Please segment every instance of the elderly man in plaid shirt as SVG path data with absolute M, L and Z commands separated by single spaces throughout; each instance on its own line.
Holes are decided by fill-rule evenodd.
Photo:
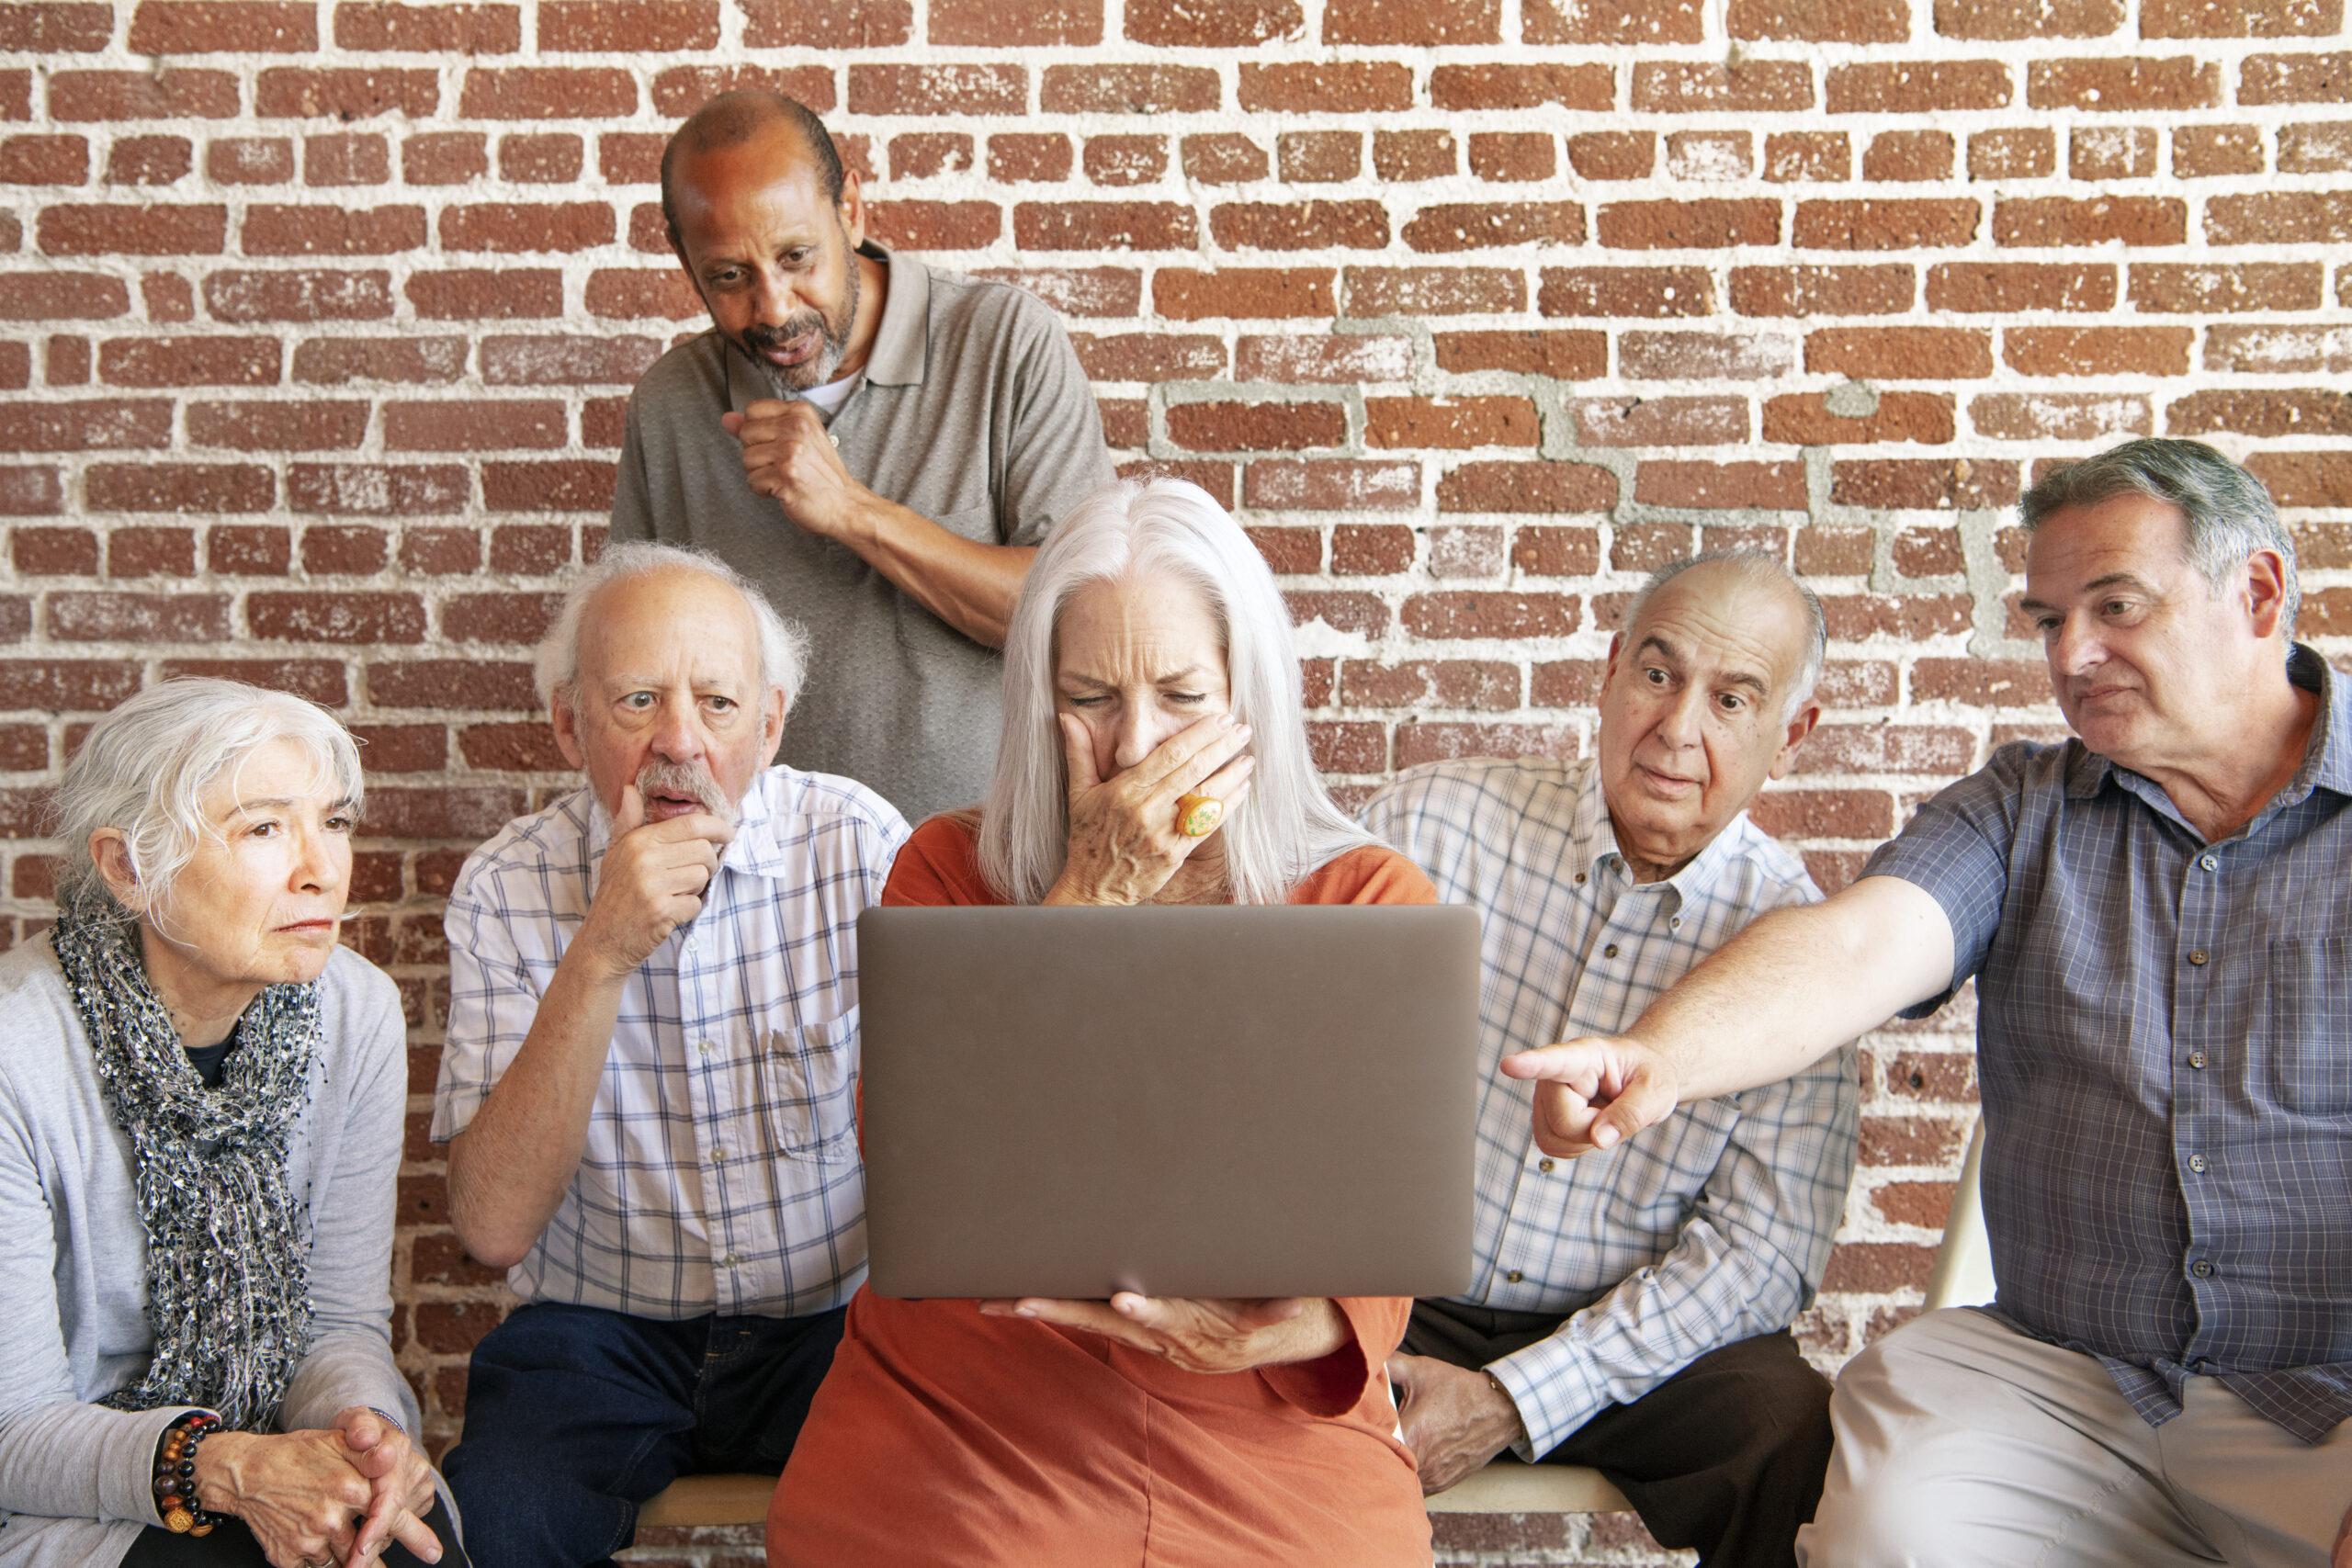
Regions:
M 613 545 L 571 591 L 538 657 L 557 746 L 587 784 L 509 826 L 466 862 L 447 907 L 453 987 L 431 1135 L 449 1144 L 451 1215 L 461 1242 L 526 1300 L 473 1353 L 463 1438 L 446 1466 L 480 1562 L 513 1568 L 601 1563 L 632 1541 L 639 1505 L 684 1472 L 781 1468 L 841 1333 L 842 1309 L 865 1276 L 864 1193 L 853 1106 L 859 1039 L 854 921 L 879 895 L 908 825 L 884 799 L 849 779 L 768 765 L 804 671 L 802 640 L 755 590 L 715 558 L 669 546 Z
M 1760 921 L 1619 1033 L 1536 1052 L 1506 1066 L 1544 1081 L 1534 1110 L 1537 1142 L 1556 1156 L 1622 1142 L 1676 1106 L 1790 1072 L 1892 1013 L 1924 1014 L 1976 978 L 1985 1215 L 1998 1289 L 1995 1307 L 1929 1314 L 1876 1342 L 1844 1371 L 1832 1407 L 1837 1456 L 1800 1558 L 1815 1565 L 2036 1563 L 2352 1568 L 2352 688 L 2293 633 L 2299 597 L 2294 544 L 2255 476 L 2199 443 L 2144 438 L 2051 473 L 2023 501 L 2029 551 L 2022 610 L 2041 632 L 2055 697 L 2078 739 L 2010 746 L 1933 799 L 1836 899 Z
M 1623 1490 L 1660 1541 L 1697 1547 L 1711 1568 L 1787 1564 L 1797 1529 L 1813 1513 L 1829 1449 L 1827 1382 L 1805 1364 L 1786 1327 L 1820 1282 L 1851 1173 L 1858 1116 L 1851 1057 L 1842 1053 L 1790 1079 L 1697 1106 L 1674 1134 L 1592 1162 L 1555 1161 L 1531 1144 L 1527 1088 L 1490 1074 L 1479 1119 L 1476 1282 L 1467 1297 L 1421 1303 L 1391 1371 L 1426 1489 L 1441 1490 L 1499 1452 L 1597 1466 Z M 1825 635 L 1818 604 L 1775 558 L 1736 551 L 1666 568 L 1640 592 L 1610 653 L 1593 761 L 1450 762 L 1410 771 L 1365 807 L 1364 822 L 1425 867 L 1447 901 L 1476 905 L 1484 920 L 1482 1023 L 1487 1062 L 1569 1035 L 1622 1029 L 1679 976 L 1761 913 L 1820 897 L 1800 863 L 1750 823 L 1745 809 L 1812 728 Z

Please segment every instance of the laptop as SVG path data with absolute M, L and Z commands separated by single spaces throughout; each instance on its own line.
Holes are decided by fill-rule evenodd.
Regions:
M 899 908 L 868 909 L 859 919 L 865 1155 L 871 1282 L 887 1296 L 1107 1298 L 1114 1291 L 1211 1297 L 1460 1294 L 1471 1284 L 1479 926 L 1467 907 L 1232 907 L 1128 908 Z

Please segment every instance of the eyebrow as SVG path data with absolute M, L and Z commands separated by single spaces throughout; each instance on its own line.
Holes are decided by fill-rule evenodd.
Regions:
M 296 797 L 262 797 L 234 802 L 229 809 L 233 814 L 249 814 L 265 809 L 285 809 L 303 803 Z M 352 797 L 345 795 L 329 804 L 328 810 L 344 810 L 352 807 Z
M 2130 587 L 2153 595 L 2156 591 L 2154 585 L 2129 571 L 2118 571 L 2106 574 L 2085 584 L 2081 592 L 2089 593 L 2118 586 Z M 2028 611 L 2055 609 L 2054 605 L 2030 596 L 2018 600 L 2018 609 Z
M 1158 674 L 1151 678 L 1151 684 L 1160 684 L 1194 678 L 1205 672 L 1205 668 L 1194 662 L 1177 670 Z M 1098 677 L 1080 671 L 1065 671 L 1057 677 L 1057 681 L 1066 681 L 1098 686 L 1106 686 L 1110 684 Z
M 1759 695 L 1769 695 L 1770 689 L 1770 684 L 1764 678 L 1746 670 L 1733 669 L 1720 677 L 1724 683 L 1748 689 Z M 1645 651 L 1655 649 L 1661 657 L 1679 667 L 1686 662 L 1680 651 L 1655 632 L 1645 636 L 1637 651 Z

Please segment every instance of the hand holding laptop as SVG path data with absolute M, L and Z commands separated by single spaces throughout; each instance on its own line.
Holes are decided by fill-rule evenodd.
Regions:
M 1184 1370 L 1204 1373 L 1227 1373 L 1317 1359 L 1343 1347 L 1351 1331 L 1335 1303 L 1327 1298 L 1216 1299 L 1149 1296 L 1121 1291 L 1105 1302 L 1028 1298 L 982 1301 L 978 1309 L 986 1315 L 1011 1315 L 1089 1331 L 1164 1359 Z

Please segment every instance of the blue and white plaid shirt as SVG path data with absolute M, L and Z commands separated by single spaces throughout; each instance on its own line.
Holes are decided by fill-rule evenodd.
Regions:
M 1465 1303 L 1564 1317 L 1558 1332 L 1487 1366 L 1515 1402 L 1529 1436 L 1517 1451 L 1531 1461 L 1555 1447 L 1608 1404 L 1631 1403 L 1709 1350 L 1784 1326 L 1812 1296 L 1826 1266 L 1852 1172 L 1859 1114 L 1850 1047 L 1787 1081 L 1690 1107 L 1644 1138 L 1569 1162 L 1545 1158 L 1532 1142 L 1532 1086 L 1501 1077 L 1496 1065 L 1509 1053 L 1629 1027 L 1649 1002 L 1761 913 L 1820 897 L 1799 862 L 1740 815 L 1671 879 L 1636 886 L 1616 844 L 1594 765 L 1528 761 L 1446 762 L 1408 771 L 1363 808 L 1363 823 L 1428 871 L 1444 902 L 1474 905 L 1482 913 L 1481 1057 L 1475 1283 Z
M 845 1303 L 865 1276 L 866 1243 L 854 1098 L 859 1047 L 855 918 L 879 899 L 892 860 L 910 830 L 896 808 L 848 778 L 774 767 L 756 778 L 698 916 L 659 946 L 628 983 L 590 1119 L 582 1163 L 552 1219 L 508 1281 L 526 1300 L 582 1304 L 665 1321 L 705 1314 L 800 1316 Z M 584 789 L 509 826 L 468 859 L 447 908 L 453 986 L 431 1136 L 444 1143 L 466 1128 L 519 1049 L 564 950 L 586 916 L 612 823 Z
M 2188 1375 L 2211 1375 L 2278 1426 L 2314 1443 L 2352 1415 L 2352 688 L 2308 648 L 2295 648 L 2289 675 L 2322 699 L 2304 760 L 2290 782 L 2239 833 L 2209 845 L 2156 784 L 2069 740 L 2057 746 L 2005 745 L 1982 770 L 1939 792 L 1863 870 L 1919 885 L 1942 905 L 1955 933 L 1954 983 L 1977 976 L 1979 1072 L 1986 1140 L 1981 1181 L 2001 1316 L 2030 1336 L 2096 1356 L 2151 1426 L 2178 1415 Z

